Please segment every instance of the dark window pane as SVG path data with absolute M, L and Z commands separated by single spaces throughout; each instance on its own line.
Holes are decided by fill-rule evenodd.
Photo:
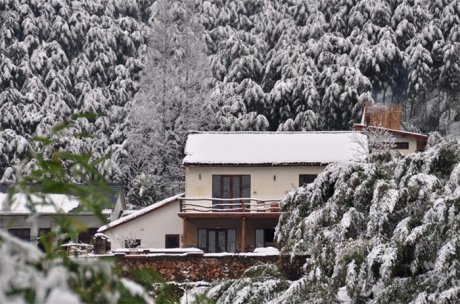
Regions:
M 220 198 L 221 196 L 221 177 L 223 176 L 217 175 L 213 175 L 212 182 L 212 194 L 213 198 Z M 213 200 L 213 205 L 218 205 L 220 202 L 216 200 L 214 202 Z
M 244 198 L 250 198 L 251 196 L 250 191 L 250 175 L 243 175 L 242 178 L 242 185 L 241 196 Z M 250 205 L 250 201 L 244 201 L 245 207 L 246 208 L 250 208 L 249 203 Z
M 394 149 L 406 150 L 409 149 L 409 143 L 407 142 L 396 142 L 394 146 Z
M 241 198 L 241 185 L 240 181 L 241 177 L 239 176 L 234 176 L 233 179 L 233 193 L 232 197 L 235 198 Z M 240 206 L 240 202 L 239 200 L 235 200 L 234 202 L 233 200 L 234 206 L 234 208 L 239 208 Z
M 267 244 L 268 243 L 273 243 L 274 239 L 274 237 L 275 229 L 264 229 L 264 238 L 265 246 L 269 245 Z M 272 244 L 269 244 L 270 245 Z
M 26 241 L 30 241 L 30 229 L 28 228 L 16 228 L 14 229 L 8 229 L 8 232 L 12 235 L 18 238 Z
M 217 233 L 217 252 L 225 252 L 226 250 L 226 231 L 224 230 L 218 230 Z
M 222 198 L 226 199 L 237 198 L 250 198 L 250 175 L 213 175 L 213 188 L 212 190 L 213 198 Z M 241 207 L 241 200 L 227 201 L 222 201 L 214 200 L 213 205 L 223 204 L 222 208 L 228 209 L 231 208 L 237 208 Z
M 179 235 L 177 234 L 173 234 L 175 235 L 166 235 L 165 238 L 165 248 L 179 248 Z
M 214 230 L 209 230 L 208 233 L 208 252 L 214 253 L 215 251 L 216 253 L 216 231 Z
M 264 229 L 256 229 L 256 243 L 255 241 L 256 248 L 263 247 L 264 247 Z
M 230 176 L 223 176 L 222 179 L 222 192 L 221 197 L 224 198 L 231 198 L 230 178 Z
M 242 197 L 245 198 L 250 198 L 250 175 L 243 175 L 242 178 Z
M 314 182 L 317 176 L 316 174 L 303 174 L 299 175 L 299 186 L 303 186 L 308 184 Z
M 199 229 L 198 232 L 198 248 L 204 250 L 206 250 L 207 246 L 207 230 L 205 229 Z
M 230 252 L 235 252 L 236 250 L 236 232 L 234 229 L 231 229 L 227 230 L 227 251 Z

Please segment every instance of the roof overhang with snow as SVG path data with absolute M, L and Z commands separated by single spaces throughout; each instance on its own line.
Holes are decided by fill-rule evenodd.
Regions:
M 383 130 L 388 132 L 396 136 L 407 137 L 411 137 L 417 140 L 418 141 L 426 144 L 426 142 L 428 138 L 428 136 L 423 134 L 418 133 L 399 130 L 392 129 L 381 127 L 372 126 L 368 126 L 364 124 L 353 124 L 353 129 L 361 131 L 366 129 Z
M 367 154 L 367 142 L 367 137 L 359 132 L 210 132 L 192 134 L 188 135 L 185 151 L 184 166 L 202 165 L 229 166 L 278 166 L 301 165 L 325 165 L 329 163 L 358 160 L 363 159 Z
M 126 216 L 122 217 L 103 226 L 98 229 L 98 233 L 102 233 L 115 227 L 120 225 L 125 224 L 137 218 L 151 213 L 160 208 L 168 205 L 175 202 L 177 203 L 181 202 L 178 200 L 185 194 L 181 193 L 181 194 L 176 195 L 155 203 L 149 206 L 139 210 L 133 212 Z

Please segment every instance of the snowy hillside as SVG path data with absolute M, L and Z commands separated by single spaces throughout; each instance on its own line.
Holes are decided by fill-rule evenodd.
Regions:
M 126 105 L 137 92 L 139 73 L 143 66 L 139 54 L 145 45 L 145 28 L 148 10 L 141 1 L 58 1 L 9 0 L 0 2 L 0 181 L 7 182 L 15 179 L 14 174 L 19 162 L 33 149 L 30 139 L 34 136 L 48 136 L 54 124 L 75 114 L 90 112 L 97 113 L 98 117 L 93 119 L 79 118 L 73 131 L 79 134 L 90 134 L 92 137 L 63 137 L 53 149 L 65 149 L 77 154 L 90 153 L 95 159 L 111 152 L 113 161 L 107 161 L 103 170 L 108 179 L 119 180 L 121 176 L 119 159 L 123 151 L 123 144 L 126 139 Z
M 355 303 L 454 303 L 460 301 L 460 290 L 458 284 L 460 277 L 460 267 L 459 263 L 460 247 L 458 232 L 460 228 L 460 146 L 455 142 L 445 141 L 435 134 L 430 137 L 427 151 L 391 161 L 354 163 L 345 165 L 331 165 L 311 184 L 290 193 L 283 200 L 283 213 L 277 227 L 276 236 L 286 254 L 310 254 L 304 265 L 305 276 L 299 280 L 286 285 L 282 276 L 266 269 L 251 279 L 244 278 L 231 282 L 220 283 L 210 289 L 208 295 L 218 299 L 218 303 L 248 303 L 237 299 L 251 298 L 254 303 L 335 303 L 347 299 Z

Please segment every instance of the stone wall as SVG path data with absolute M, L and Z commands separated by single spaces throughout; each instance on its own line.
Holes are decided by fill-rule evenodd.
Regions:
M 300 278 L 302 274 L 302 266 L 305 262 L 305 256 L 298 256 L 291 260 L 289 256 L 258 256 L 238 254 L 234 255 L 211 256 L 203 255 L 188 255 L 184 256 L 172 255 L 157 255 L 153 256 L 129 255 L 117 256 L 116 261 L 117 267 L 120 267 L 124 276 L 129 277 L 132 270 L 143 269 L 150 269 L 159 273 L 168 281 L 175 281 L 179 282 L 190 281 L 206 281 L 210 282 L 220 279 L 230 279 L 239 278 L 246 269 L 252 266 L 263 264 L 275 264 L 282 270 L 288 279 L 293 280 Z

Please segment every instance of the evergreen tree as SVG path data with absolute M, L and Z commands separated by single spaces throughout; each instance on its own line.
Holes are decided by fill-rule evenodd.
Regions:
M 128 198 L 130 203 L 138 205 L 148 205 L 169 195 L 178 194 L 183 188 L 183 175 L 180 163 L 183 157 L 183 148 L 188 130 L 202 129 L 205 119 L 200 116 L 202 103 L 206 98 L 206 88 L 204 84 L 207 77 L 207 60 L 202 39 L 202 30 L 193 5 L 184 1 L 171 1 L 160 0 L 152 5 L 151 30 L 148 37 L 148 46 L 145 57 L 146 61 L 141 78 L 140 89 L 134 101 L 130 116 L 132 125 L 128 140 L 128 155 L 125 170 L 129 189 Z

